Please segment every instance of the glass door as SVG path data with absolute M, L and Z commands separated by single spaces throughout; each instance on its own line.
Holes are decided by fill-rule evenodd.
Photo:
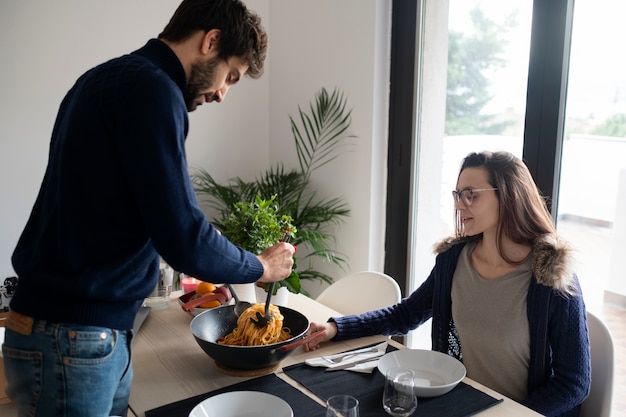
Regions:
M 558 231 L 570 242 L 576 251 L 578 273 L 588 309 L 601 311 L 602 303 L 626 293 L 626 287 L 621 256 L 626 252 L 626 57 L 616 45 L 620 39 L 626 39 L 626 28 L 622 18 L 626 12 L 626 4 L 609 0 L 576 0 L 574 12 L 562 161 L 557 222 Z
M 424 9 L 423 44 L 420 58 L 420 104 L 418 108 L 417 146 L 414 163 L 416 181 L 413 187 L 413 222 L 410 249 L 410 285 L 407 292 L 414 290 L 428 275 L 434 263 L 433 244 L 439 240 L 454 233 L 452 190 L 455 186 L 461 160 L 471 151 L 494 150 L 506 150 L 522 157 L 532 15 L 532 2 L 521 0 L 503 2 L 499 0 L 466 0 L 432 1 L 426 0 Z M 430 329 L 428 323 L 409 335 L 407 345 L 416 348 L 430 349 Z
M 422 283 L 434 265 L 433 243 L 453 232 L 453 206 L 450 192 L 454 187 L 461 159 L 471 151 L 503 149 L 524 157 L 555 213 L 559 233 L 572 244 L 585 300 L 590 310 L 599 310 L 605 300 L 626 303 L 626 285 L 619 256 L 626 251 L 626 83 L 626 56 L 613 44 L 626 37 L 626 28 L 620 20 L 626 10 L 626 5 L 610 0 L 576 0 L 575 9 L 571 0 L 500 1 L 492 0 L 424 0 L 419 29 L 420 44 L 415 124 L 416 137 L 414 150 L 411 218 L 409 222 L 410 237 L 408 247 L 409 293 Z M 424 326 L 408 336 L 407 344 L 412 347 L 430 348 L 430 328 Z M 535 51 L 530 51 L 532 32 Z M 571 21 L 571 48 L 569 35 Z

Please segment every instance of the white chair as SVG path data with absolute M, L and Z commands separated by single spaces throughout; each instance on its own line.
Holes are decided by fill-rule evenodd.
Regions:
M 615 361 L 614 356 L 614 347 L 612 337 L 608 328 L 604 322 L 592 313 L 587 312 L 587 323 L 589 332 L 591 360 L 591 376 L 592 378 L 589 397 L 582 404 L 579 417 L 610 417 L 613 392 L 614 368 Z
M 401 292 L 398 283 L 391 277 L 383 273 L 371 271 L 361 271 L 349 275 L 337 280 L 323 291 L 315 300 L 345 315 L 352 314 L 356 314 L 392 305 L 401 300 Z

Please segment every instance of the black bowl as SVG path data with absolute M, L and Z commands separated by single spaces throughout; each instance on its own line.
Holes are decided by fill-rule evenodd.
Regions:
M 227 335 L 236 327 L 237 317 L 234 312 L 234 305 L 228 305 L 214 308 L 198 315 L 191 322 L 190 327 L 195 339 L 201 348 L 220 366 L 237 370 L 257 370 L 274 366 L 291 353 L 291 349 L 287 350 L 281 348 L 304 337 L 309 327 L 309 321 L 304 315 L 292 309 L 285 307 L 278 307 L 284 318 L 283 326 L 290 329 L 292 337 L 284 341 L 268 345 L 256 346 L 235 346 L 218 344 L 217 340 Z

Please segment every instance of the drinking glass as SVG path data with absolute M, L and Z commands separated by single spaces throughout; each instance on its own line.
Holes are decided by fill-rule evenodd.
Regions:
M 151 294 L 145 299 L 144 304 L 150 307 L 154 310 L 162 310 L 168 308 L 170 301 L 170 297 L 172 289 L 174 271 L 172 267 L 168 265 L 165 261 L 161 260 L 160 262 L 159 277 L 155 287 Z
M 386 413 L 395 417 L 406 417 L 411 415 L 415 410 L 417 406 L 417 398 L 414 392 L 414 384 L 415 372 L 409 369 L 397 368 L 390 368 L 385 375 L 385 382 L 383 396 L 383 407 Z
M 326 417 L 359 417 L 359 401 L 355 398 L 351 396 L 347 395 L 335 395 L 330 397 L 327 401 L 326 413 Z
M 182 291 L 183 289 L 183 294 L 185 294 L 196 290 L 196 288 L 201 281 L 201 280 L 195 278 L 181 272 L 180 276 L 180 281 Z

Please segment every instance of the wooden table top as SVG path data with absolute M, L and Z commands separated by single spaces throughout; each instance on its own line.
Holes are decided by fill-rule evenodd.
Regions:
M 130 400 L 131 412 L 140 417 L 144 417 L 147 410 L 205 393 L 255 377 L 253 372 L 246 376 L 235 376 L 217 367 L 214 362 L 199 346 L 194 339 L 189 327 L 192 317 L 181 309 L 176 299 L 181 294 L 174 292 L 170 306 L 167 310 L 152 311 L 133 341 L 133 354 L 134 377 Z M 406 348 L 382 335 L 345 341 L 328 343 L 314 352 L 306 352 L 300 347 L 296 349 L 280 363 L 280 367 L 273 372 L 280 378 L 300 389 L 300 385 L 282 372 L 281 368 L 318 356 L 331 354 L 386 340 L 391 344 L 399 348 Z M 478 414 L 482 417 L 497 416 L 520 417 L 540 416 L 533 411 L 466 377 L 464 382 L 496 398 L 504 398 L 503 402 Z M 300 294 L 289 294 L 288 307 L 303 313 L 311 322 L 325 322 L 329 317 L 341 315 L 310 298 Z M 307 395 L 323 405 L 323 401 L 307 391 Z
M 151 311 L 135 338 L 132 347 L 134 378 L 131 392 L 129 416 L 144 417 L 147 410 L 202 394 L 255 377 L 253 372 L 248 376 L 236 376 L 229 374 L 218 368 L 210 357 L 205 354 L 194 339 L 189 327 L 192 317 L 181 309 L 177 299 L 181 292 L 172 294 L 172 300 L 168 309 L 157 311 Z M 298 383 L 283 373 L 281 368 L 302 362 L 309 358 L 326 355 L 357 348 L 385 340 L 399 349 L 406 347 L 381 335 L 345 341 L 328 343 L 314 352 L 306 352 L 301 348 L 296 349 L 280 363 L 280 367 L 274 371 L 278 377 L 304 392 L 314 400 L 323 405 L 323 401 L 306 390 Z M 541 415 L 466 377 L 464 382 L 498 399 L 503 398 L 503 402 L 476 415 L 482 417 L 525 417 L 539 416 Z M 301 295 L 289 294 L 288 307 L 301 312 L 312 322 L 325 322 L 330 316 L 339 316 L 340 314 L 308 297 Z M 0 415 L 8 417 L 18 416 L 14 404 L 0 404 Z

